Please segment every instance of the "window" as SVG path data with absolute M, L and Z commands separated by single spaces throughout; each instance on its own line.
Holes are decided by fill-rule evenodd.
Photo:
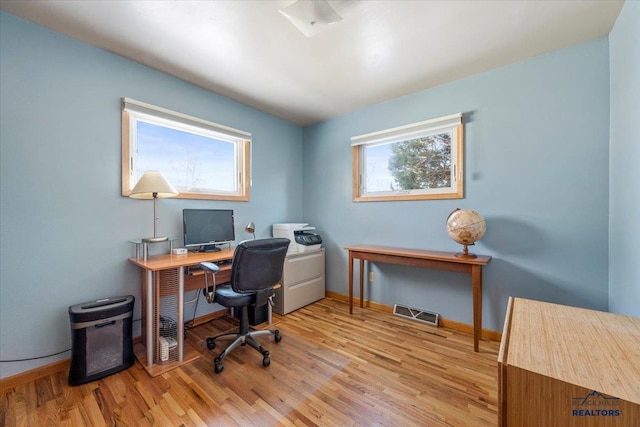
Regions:
M 353 155 L 353 201 L 379 201 L 463 198 L 463 140 L 462 115 L 461 113 L 358 136 L 351 138 Z
M 126 98 L 124 97 L 122 115 L 122 196 L 128 196 L 142 174 L 148 170 L 159 170 L 180 193 L 179 198 L 249 201 L 249 156 L 251 134 L 203 120 Z

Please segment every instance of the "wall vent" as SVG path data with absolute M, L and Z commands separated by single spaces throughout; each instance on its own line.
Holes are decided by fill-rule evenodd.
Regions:
M 393 312 L 394 315 L 411 319 L 423 322 L 434 326 L 438 326 L 439 322 L 440 315 L 437 313 L 431 312 L 421 309 L 413 308 L 397 304 L 395 304 Z

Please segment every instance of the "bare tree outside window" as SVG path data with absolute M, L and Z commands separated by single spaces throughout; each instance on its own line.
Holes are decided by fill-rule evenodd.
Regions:
M 123 141 L 122 194 L 127 195 L 145 170 L 159 170 L 179 192 L 179 198 L 249 201 L 250 163 L 249 154 L 250 134 L 200 119 L 125 98 L 123 102 Z

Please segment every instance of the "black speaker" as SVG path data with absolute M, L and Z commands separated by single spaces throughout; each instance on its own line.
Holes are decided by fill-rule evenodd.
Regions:
M 77 385 L 96 380 L 125 369 L 133 365 L 134 361 L 132 334 L 132 321 L 134 302 L 134 297 L 130 295 L 120 297 L 110 298 L 69 306 L 69 314 L 71 325 L 72 347 L 71 362 L 68 381 L 70 385 Z

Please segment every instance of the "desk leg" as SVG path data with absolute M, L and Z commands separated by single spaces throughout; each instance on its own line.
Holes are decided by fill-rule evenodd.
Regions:
M 478 265 L 472 265 L 472 275 L 473 297 L 473 308 L 474 330 L 474 351 L 479 353 L 479 340 L 481 339 L 482 327 L 482 267 Z
M 154 342 L 154 336 L 155 332 L 153 314 L 153 307 L 155 306 L 154 299 L 155 298 L 154 291 L 154 273 L 150 270 L 146 270 L 146 295 L 147 299 L 146 304 L 146 311 L 145 315 L 146 319 L 146 363 L 147 367 L 153 366 Z
M 353 310 L 353 261 L 354 263 L 353 255 L 352 251 L 349 251 L 349 269 L 348 267 L 349 273 L 348 282 L 349 304 L 349 314 L 352 314 Z
M 177 354 L 178 361 L 182 361 L 184 356 L 184 267 L 180 266 L 178 270 L 178 291 L 177 298 L 178 302 L 177 313 L 177 344 L 178 356 Z
M 364 290 L 364 259 L 361 258 L 359 264 L 359 277 L 360 299 L 360 307 L 364 309 L 364 294 L 363 296 Z

